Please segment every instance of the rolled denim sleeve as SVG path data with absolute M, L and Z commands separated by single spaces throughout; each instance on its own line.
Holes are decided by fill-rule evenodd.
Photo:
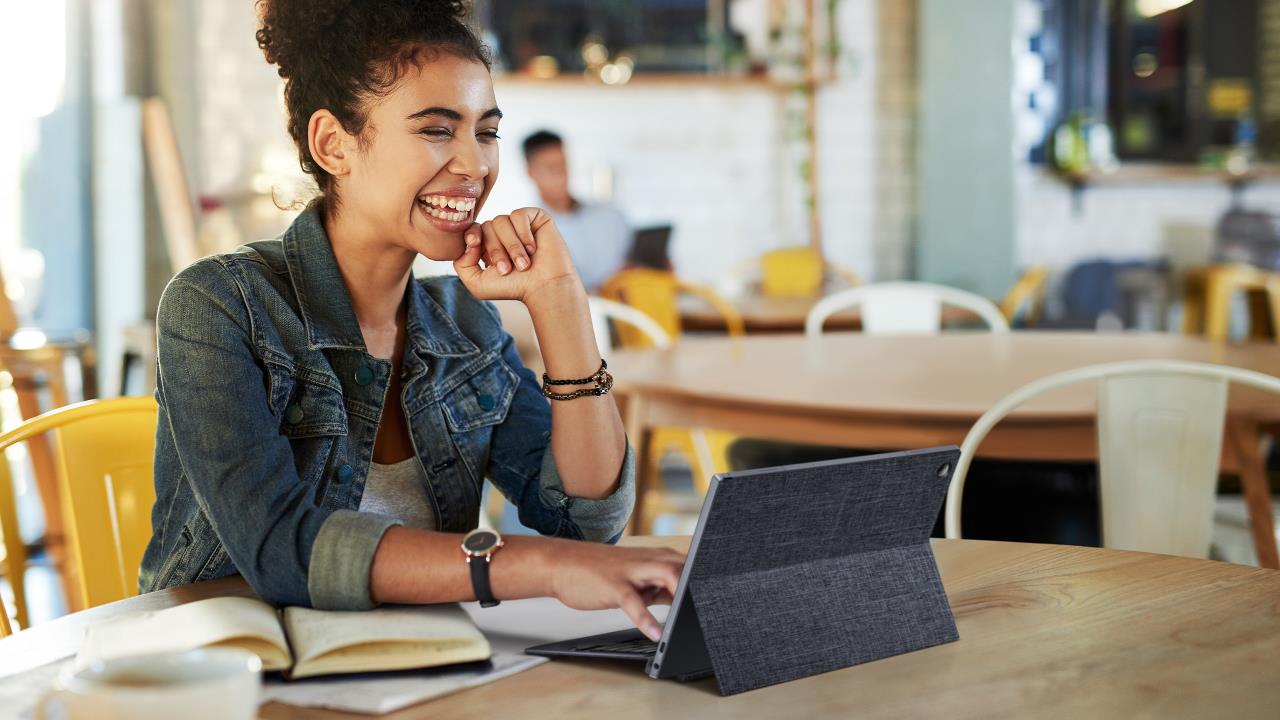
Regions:
M 545 453 L 539 478 L 540 494 L 545 504 L 564 508 L 569 522 L 575 526 L 583 539 L 600 542 L 615 540 L 625 528 L 631 516 L 635 500 L 635 462 L 632 448 L 628 442 L 618 481 L 618 487 L 610 496 L 600 499 L 593 499 L 570 496 L 566 494 L 552 454 L 549 450 Z
M 254 325 L 233 276 L 215 260 L 207 259 L 185 269 L 165 289 L 157 315 L 159 369 L 157 394 L 163 406 L 169 437 L 177 456 L 177 466 L 156 476 L 156 483 L 185 483 L 239 573 L 262 599 L 277 605 L 313 605 L 337 610 L 370 607 L 368 572 L 376 548 L 390 522 L 370 514 L 335 512 L 314 502 L 315 485 L 299 477 L 290 441 L 280 433 L 280 420 L 271 406 L 268 373 L 253 341 Z
M 312 605 L 317 609 L 340 610 L 360 610 L 375 607 L 368 587 L 373 558 L 383 535 L 390 527 L 402 525 L 400 521 L 377 514 L 340 509 L 333 512 L 322 525 L 313 544 L 308 577 L 308 589 Z
M 490 451 L 488 477 L 505 497 L 517 507 L 521 523 L 541 534 L 603 542 L 616 540 L 628 523 L 635 501 L 635 460 L 629 443 L 617 478 L 618 488 L 609 496 L 598 500 L 567 496 L 550 448 L 551 428 L 551 410 L 533 373 L 523 365 L 515 349 L 513 340 L 504 331 L 503 360 L 518 375 L 519 383 L 506 418 L 495 430 Z

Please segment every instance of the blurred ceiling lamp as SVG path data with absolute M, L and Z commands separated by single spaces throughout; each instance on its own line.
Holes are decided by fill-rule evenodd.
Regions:
M 1138 13 L 1144 17 L 1151 18 L 1190 4 L 1194 0 L 1136 0 L 1135 6 Z
M 6 9 L 6 31 L 0 43 L 0 64 L 9 68 L 21 68 L 20 72 L 10 73 L 9 78 L 14 84 L 7 89 L 18 102 L 8 106 L 22 116 L 34 119 L 49 115 L 61 102 L 64 90 L 66 69 L 66 44 L 67 24 L 64 0 L 44 0 L 33 3 L 16 3 Z
M 1140 78 L 1148 78 L 1155 74 L 1158 68 L 1158 60 L 1155 54 L 1150 52 L 1142 52 L 1135 56 L 1133 62 L 1133 71 L 1136 76 Z
M 590 68 L 596 68 L 601 66 L 607 62 L 609 55 L 607 47 L 597 38 L 592 37 L 587 39 L 584 43 L 581 52 L 582 57 L 586 65 Z
M 537 79 L 550 79 L 556 77 L 559 72 L 559 67 L 558 62 L 555 57 L 548 55 L 540 55 L 531 59 L 527 66 L 528 73 Z
M 623 57 L 612 63 L 607 63 L 600 68 L 599 73 L 600 80 L 604 83 L 610 85 L 620 85 L 625 84 L 631 79 L 633 68 L 633 62 L 628 58 Z

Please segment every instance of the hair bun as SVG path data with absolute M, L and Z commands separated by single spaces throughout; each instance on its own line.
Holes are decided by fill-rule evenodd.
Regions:
M 304 53 L 324 54 L 325 46 L 339 38 L 359 33 L 367 20 L 374 19 L 367 16 L 410 18 L 426 23 L 439 22 L 444 19 L 462 21 L 468 14 L 467 3 L 462 0 L 256 0 L 259 11 L 259 28 L 254 36 L 268 63 L 276 65 L 280 76 L 287 79 L 293 76 Z M 342 27 L 348 20 L 355 26 L 348 28 Z
M 255 34 L 256 40 L 268 63 L 276 65 L 280 76 L 286 78 L 293 76 L 303 53 L 312 51 L 328 29 L 354 0 L 257 0 L 259 19 L 259 28 Z

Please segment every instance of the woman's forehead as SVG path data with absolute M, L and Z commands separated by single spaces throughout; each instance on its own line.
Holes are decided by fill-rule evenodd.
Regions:
M 384 103 L 388 109 L 399 114 L 406 119 L 414 119 L 414 115 L 431 108 L 443 108 L 455 111 L 466 119 L 477 119 L 497 106 L 490 72 L 482 63 L 442 53 L 435 57 L 418 63 L 407 69 Z

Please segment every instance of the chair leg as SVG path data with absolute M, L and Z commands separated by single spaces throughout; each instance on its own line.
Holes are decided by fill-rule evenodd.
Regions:
M 26 549 L 21 539 L 17 519 L 16 499 L 10 469 L 7 461 L 0 450 L 0 536 L 3 540 L 3 548 L 5 552 L 4 574 L 8 579 L 15 598 L 16 619 L 19 626 L 24 629 L 30 626 L 28 609 L 25 592 L 25 573 L 27 561 Z M 7 616 L 7 612 L 0 602 L 0 615 Z
M 79 594 L 73 589 L 77 586 L 74 568 L 70 558 L 52 443 L 48 435 L 38 435 L 26 442 L 45 519 L 44 547 L 59 577 L 69 612 L 80 609 Z M 18 397 L 20 413 L 24 420 L 38 416 L 41 412 L 37 383 L 34 377 L 25 375 L 14 378 L 14 386 Z M 55 397 L 61 396 L 65 403 L 65 385 L 60 392 L 55 393 Z
M 1280 570 L 1280 554 L 1277 550 L 1273 509 L 1264 462 L 1260 449 L 1260 433 L 1257 423 L 1250 420 L 1236 420 L 1228 423 L 1227 435 L 1237 460 L 1257 556 L 1261 567 Z

